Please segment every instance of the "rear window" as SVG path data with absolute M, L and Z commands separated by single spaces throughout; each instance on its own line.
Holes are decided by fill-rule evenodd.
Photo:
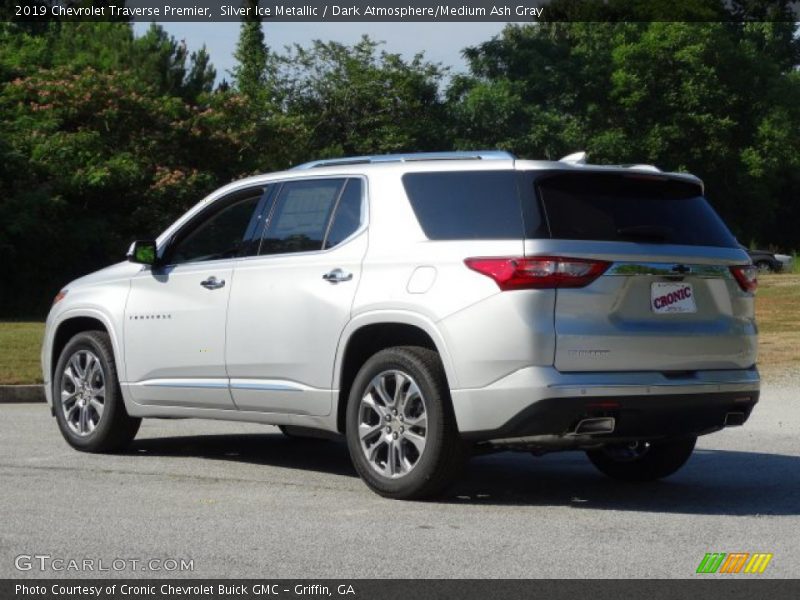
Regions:
M 524 230 L 520 201 L 517 189 L 517 177 L 514 171 L 458 171 L 446 172 L 409 173 L 403 176 L 403 184 L 417 218 L 426 236 L 432 240 L 487 239 L 522 239 Z
M 619 241 L 705 246 L 738 247 L 736 240 L 722 221 L 702 195 L 699 186 L 686 182 L 667 179 L 620 175 L 571 173 L 546 177 L 538 181 L 538 194 L 544 208 L 552 238 L 582 240 Z

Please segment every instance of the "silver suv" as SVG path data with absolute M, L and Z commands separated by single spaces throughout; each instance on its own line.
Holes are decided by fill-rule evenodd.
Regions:
M 631 482 L 670 476 L 689 459 L 697 436 L 744 423 L 759 397 L 754 312 L 755 268 L 705 198 L 701 181 L 685 173 L 664 173 L 651 166 L 593 166 L 575 154 L 560 161 L 525 161 L 499 151 L 378 156 L 312 162 L 288 171 L 239 180 L 208 196 L 154 240 L 134 242 L 128 260 L 72 282 L 59 293 L 48 318 L 42 361 L 49 403 L 66 440 L 79 451 L 117 451 L 133 440 L 142 417 L 193 417 L 276 424 L 289 434 L 324 432 L 345 435 L 354 466 L 369 487 L 386 497 L 417 498 L 439 493 L 471 452 L 512 449 L 541 453 L 579 448 L 605 474 Z

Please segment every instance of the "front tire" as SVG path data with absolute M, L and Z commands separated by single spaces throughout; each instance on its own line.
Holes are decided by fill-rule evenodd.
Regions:
M 588 458 L 596 468 L 611 478 L 628 482 L 649 482 L 666 477 L 678 471 L 689 459 L 695 446 L 696 436 L 655 442 L 637 442 L 630 444 L 613 445 L 596 450 L 587 451 Z
M 427 348 L 408 346 L 382 350 L 367 360 L 356 376 L 349 395 L 346 418 L 346 437 L 351 459 L 359 475 L 372 490 L 385 497 L 400 499 L 419 499 L 432 496 L 443 490 L 457 475 L 463 462 L 463 443 L 457 431 L 444 371 L 437 353 Z
M 57 363 L 53 380 L 53 401 L 55 414 L 59 428 L 66 441 L 74 448 L 88 452 L 111 452 L 123 449 L 134 439 L 142 419 L 130 417 L 125 408 L 119 385 L 112 347 L 108 334 L 100 331 L 86 331 L 75 335 L 64 347 Z

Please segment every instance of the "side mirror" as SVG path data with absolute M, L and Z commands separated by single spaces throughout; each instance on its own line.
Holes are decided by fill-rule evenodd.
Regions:
M 157 260 L 157 251 L 156 242 L 152 240 L 137 240 L 132 243 L 127 254 L 127 257 L 130 262 L 148 265 L 155 265 Z

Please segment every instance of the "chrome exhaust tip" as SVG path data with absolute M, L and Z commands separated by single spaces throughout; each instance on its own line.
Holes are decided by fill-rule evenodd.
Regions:
M 743 425 L 746 419 L 745 413 L 741 412 L 730 412 L 726 414 L 724 424 L 725 427 L 735 426 L 739 426 Z
M 580 435 L 603 434 L 613 433 L 615 429 L 615 418 L 611 417 L 601 417 L 597 418 L 588 418 L 580 421 L 570 435 Z

